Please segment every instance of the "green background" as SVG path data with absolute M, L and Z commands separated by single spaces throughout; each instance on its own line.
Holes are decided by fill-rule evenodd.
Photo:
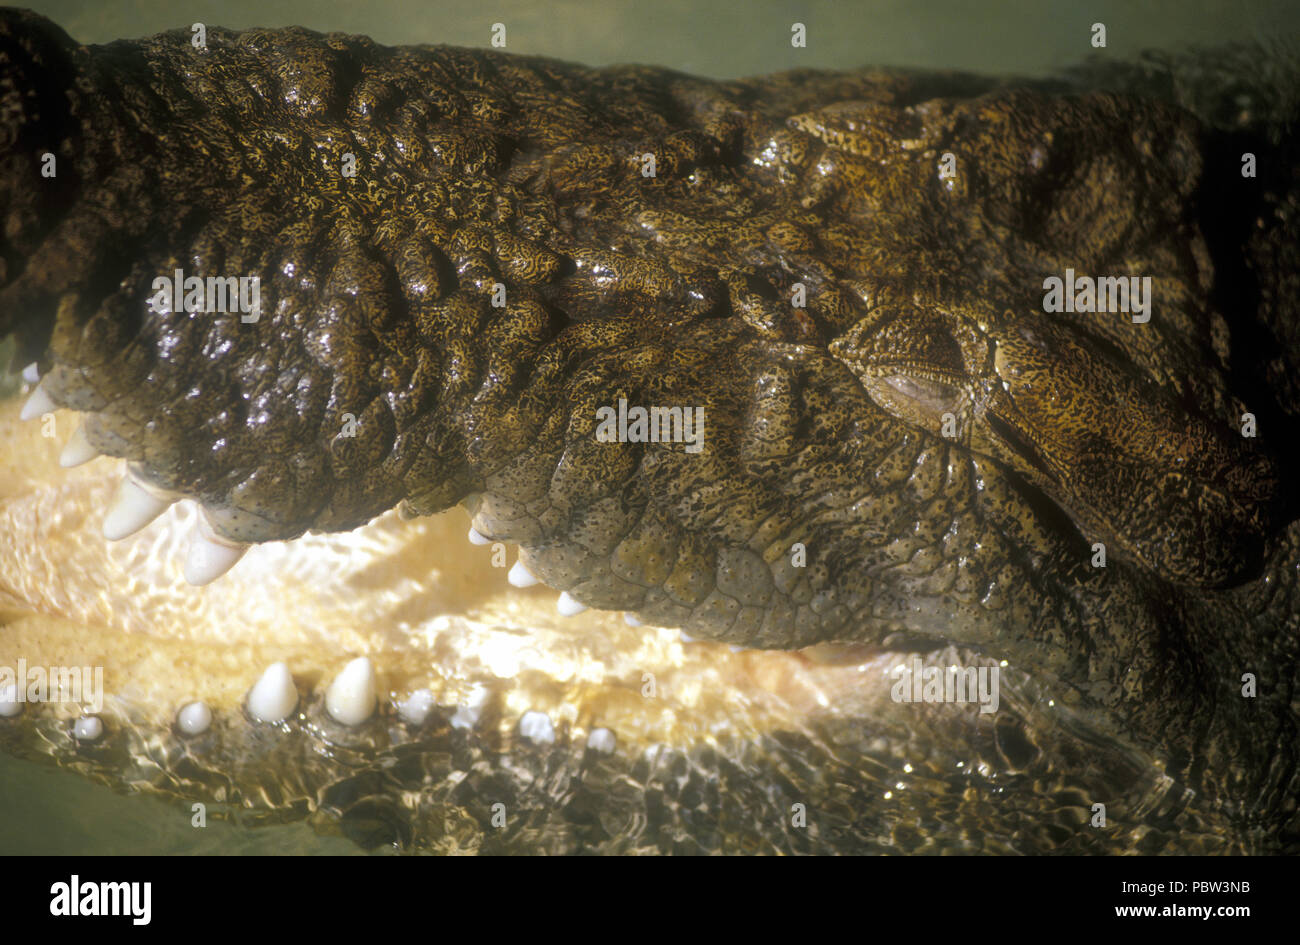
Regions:
M 1044 74 L 1090 53 L 1091 24 L 1102 21 L 1107 27 L 1107 55 L 1126 59 L 1147 48 L 1171 50 L 1190 45 L 1295 34 L 1300 23 L 1300 5 L 1293 0 L 1216 0 L 1064 2 L 979 2 L 972 0 L 860 0 L 709 2 L 705 0 L 513 0 L 374 0 L 329 3 L 316 0 L 207 2 L 203 0 L 88 3 L 83 0 L 32 3 L 82 42 L 97 43 L 189 26 L 194 22 L 237 28 L 303 25 L 317 30 L 363 33 L 385 44 L 429 43 L 486 46 L 493 22 L 506 24 L 509 52 L 549 55 L 594 65 L 638 61 L 711 76 L 732 77 L 803 66 L 846 68 L 867 64 L 918 66 Z M 807 49 L 790 47 L 790 24 L 799 21 L 808 27 Z

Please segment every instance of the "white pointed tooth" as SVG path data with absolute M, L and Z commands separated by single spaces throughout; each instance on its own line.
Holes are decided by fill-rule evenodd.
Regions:
M 22 710 L 22 702 L 18 688 L 15 684 L 11 683 L 0 687 L 0 717 L 9 718 L 17 716 Z
M 212 721 L 212 714 L 210 709 L 203 701 L 194 701 L 183 706 L 177 715 L 177 727 L 183 734 L 192 736 L 200 734 L 208 730 Z
M 471 527 L 468 532 L 467 538 L 472 544 L 479 545 L 486 545 L 491 543 L 490 539 L 484 536 L 479 532 L 475 528 Z
M 555 741 L 554 727 L 548 715 L 539 711 L 531 710 L 526 712 L 521 716 L 519 724 L 519 731 L 522 736 L 538 744 L 549 744 Z
M 450 724 L 453 728 L 465 730 L 472 729 L 477 723 L 479 716 L 479 712 L 464 706 L 459 706 L 453 714 L 450 720 Z
M 103 733 L 103 723 L 97 716 L 92 715 L 79 717 L 73 725 L 73 735 L 79 741 L 94 741 L 100 738 Z
M 267 669 L 251 689 L 247 697 L 246 705 L 249 715 L 257 721 L 267 723 L 277 723 L 283 721 L 292 713 L 298 702 L 298 694 L 286 664 L 282 662 L 276 662 Z
M 587 739 L 586 745 L 588 749 L 604 754 L 612 754 L 616 746 L 616 737 L 610 729 L 601 727 L 591 731 Z
M 374 712 L 377 704 L 376 687 L 376 675 L 368 657 L 360 657 L 350 661 L 335 678 L 327 690 L 325 702 L 329 715 L 337 721 L 347 726 L 357 726 L 365 722 Z
M 46 391 L 43 384 L 38 384 L 35 388 L 22 408 L 20 414 L 20 420 L 27 421 L 56 410 L 57 406 L 50 397 Z
M 164 511 L 173 502 L 174 498 L 140 484 L 132 474 L 128 473 L 121 482 L 103 523 L 102 531 L 105 538 L 113 541 L 122 539 L 142 529 Z
M 226 573 L 243 557 L 250 545 L 232 541 L 216 536 L 204 520 L 194 527 L 183 571 L 186 581 L 192 585 L 202 586 L 210 583 Z
M 83 464 L 101 455 L 90 443 L 84 431 L 84 425 L 79 425 L 75 430 L 64 447 L 59 457 L 59 465 L 65 468 L 72 468 Z
M 513 586 L 519 588 L 527 588 L 541 583 L 540 579 L 533 575 L 522 562 L 522 560 L 517 560 L 508 573 L 507 578 L 508 582 Z
M 679 630 L 679 637 L 682 643 L 693 643 L 698 642 L 697 638 L 691 636 L 685 632 Z
M 625 612 L 623 616 L 625 622 L 628 626 L 635 627 L 643 626 L 643 622 L 631 612 Z
M 37 362 L 32 362 L 24 367 L 22 371 L 22 378 L 26 383 L 35 384 L 39 382 L 40 378 L 39 368 Z
M 574 599 L 566 592 L 562 592 L 557 601 L 557 609 L 560 614 L 564 616 L 573 616 L 579 614 L 588 609 L 586 605 L 582 604 Z
M 450 721 L 451 727 L 461 729 L 471 729 L 477 724 L 483 708 L 486 704 L 491 694 L 487 687 L 480 685 L 475 685 L 471 689 L 464 703 L 458 706 Z
M 414 725 L 419 725 L 423 724 L 434 707 L 435 701 L 433 693 L 428 688 L 422 688 L 411 693 L 407 699 L 398 702 L 396 708 L 401 718 L 408 723 Z

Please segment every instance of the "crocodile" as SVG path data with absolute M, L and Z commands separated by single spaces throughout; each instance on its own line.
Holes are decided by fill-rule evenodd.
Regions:
M 263 823 L 305 819 L 369 848 L 450 852 L 1277 852 L 1297 844 L 1296 644 L 1300 527 L 1287 489 L 1300 432 L 1294 98 L 1251 50 L 1077 70 L 1050 81 L 874 68 L 717 81 L 646 66 L 592 68 L 478 48 L 398 47 L 298 28 L 188 31 L 86 47 L 35 13 L 0 13 L 0 326 L 31 389 L 5 412 L 3 665 L 103 667 L 103 705 L 5 698 L 0 744 L 111 785 Z M 968 678 L 1001 682 L 995 701 L 924 696 L 919 679 Z M 517 544 L 508 593 L 497 567 Z M 1048 304 L 1063 278 L 1075 306 Z

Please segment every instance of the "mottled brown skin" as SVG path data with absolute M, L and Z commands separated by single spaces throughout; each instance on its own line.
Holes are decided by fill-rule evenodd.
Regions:
M 1266 841 L 1293 832 L 1296 536 L 1285 531 L 1279 438 L 1295 426 L 1291 392 L 1242 382 L 1242 346 L 1295 331 L 1281 263 L 1292 256 L 1294 217 L 1274 214 L 1225 262 L 1203 220 L 1213 128 L 1157 97 L 872 70 L 714 82 L 641 66 L 591 70 L 552 61 L 446 47 L 387 49 L 362 38 L 290 30 L 208 31 L 206 51 L 193 49 L 186 32 L 86 49 L 30 14 L 0 18 L 4 53 L 1 331 L 15 331 L 57 403 L 86 412 L 89 440 L 158 485 L 202 500 L 218 533 L 251 542 L 354 527 L 398 504 L 419 515 L 466 503 L 483 535 L 517 543 L 531 571 L 581 601 L 701 636 L 768 648 L 851 639 L 927 649 L 957 641 L 1067 683 L 1070 702 L 1166 760 L 1168 772 Z M 1042 280 L 1069 268 L 1081 274 L 1153 276 L 1153 319 L 1044 314 Z M 180 267 L 188 275 L 261 275 L 262 318 L 148 311 L 151 280 Z M 706 445 L 597 443 L 596 410 L 626 397 L 630 404 L 704 406 Z M 1234 312 L 1215 277 L 1252 270 L 1259 304 Z M 1263 448 L 1238 433 L 1247 409 L 1263 417 Z M 1239 698 L 1241 673 L 1260 675 L 1260 697 Z M 1294 353 L 1282 349 L 1262 376 L 1284 375 Z M 42 152 L 58 154 L 58 178 L 39 176 Z M 1092 542 L 1107 543 L 1108 567 L 1092 566 Z M 937 173 L 946 152 L 957 158 L 954 179 Z M 944 412 L 959 420 L 954 438 L 939 432 Z M 1295 202 L 1285 186 L 1270 198 L 1289 212 Z M 791 565 L 793 544 L 806 547 L 806 568 Z M 506 306 L 490 305 L 495 283 L 506 286 Z

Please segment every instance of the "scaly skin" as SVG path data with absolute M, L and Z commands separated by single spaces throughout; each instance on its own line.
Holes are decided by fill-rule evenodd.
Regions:
M 1296 352 L 1263 339 L 1293 337 L 1294 185 L 1268 158 L 1258 184 L 1221 173 L 1236 139 L 1157 97 L 873 70 L 713 82 L 646 67 L 587 69 L 545 60 L 442 47 L 387 49 L 363 39 L 291 30 L 208 33 L 206 51 L 180 33 L 86 49 L 31 14 L 2 17 L 4 220 L 0 333 L 14 331 L 54 402 L 85 413 L 88 440 L 158 487 L 199 499 L 218 535 L 258 543 L 357 527 L 393 508 L 424 516 L 463 502 L 482 535 L 519 544 L 529 570 L 582 603 L 716 640 L 780 649 L 840 640 L 932 651 L 950 644 L 1027 669 L 1108 735 L 1140 748 L 1262 849 L 1292 841 L 1297 537 L 1281 495 L 1298 404 L 1285 376 Z M 1064 272 L 1153 277 L 1153 316 L 1044 314 L 1043 278 Z M 195 276 L 260 275 L 262 317 L 149 310 L 152 280 L 178 269 Z M 705 446 L 598 442 L 597 409 L 619 402 L 704 407 Z M 1269 206 L 1248 243 L 1226 239 L 1258 206 Z M 1236 132 L 1281 155 L 1289 149 L 1250 124 Z M 1260 418 L 1260 439 L 1239 434 L 1247 410 Z M 1257 698 L 1239 696 L 1243 672 L 1259 675 Z M 1250 186 L 1245 206 L 1208 193 Z M 1256 291 L 1234 293 L 1226 281 L 1245 271 Z M 40 176 L 43 153 L 58 156 L 58 176 Z M 1106 543 L 1108 566 L 1094 567 L 1092 543 Z M 957 175 L 936 172 L 949 152 Z

